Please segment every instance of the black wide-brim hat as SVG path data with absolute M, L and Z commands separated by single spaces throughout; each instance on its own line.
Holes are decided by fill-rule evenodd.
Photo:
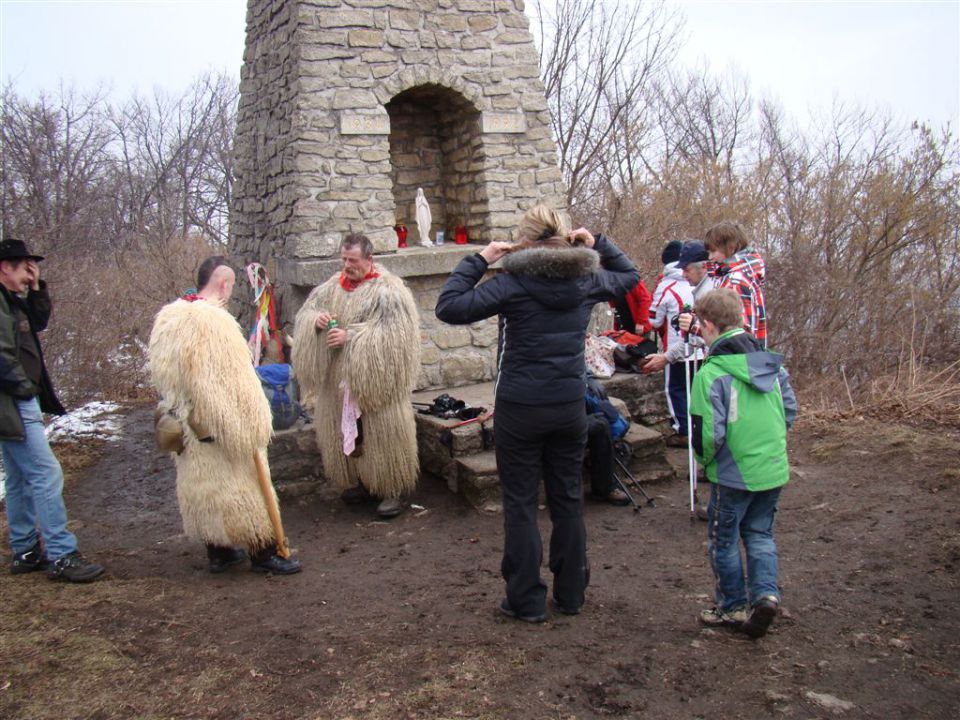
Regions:
M 44 257 L 30 253 L 27 248 L 24 242 L 18 239 L 8 238 L 0 242 L 0 260 L 30 259 L 36 261 L 42 261 Z

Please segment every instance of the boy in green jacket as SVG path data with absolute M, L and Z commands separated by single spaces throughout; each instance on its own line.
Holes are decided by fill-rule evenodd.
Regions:
M 710 353 L 693 381 L 690 406 L 693 428 L 693 447 L 712 486 L 708 510 L 709 555 L 716 582 L 714 607 L 702 612 L 699 620 L 709 626 L 726 626 L 741 630 L 755 639 L 764 635 L 778 612 L 780 600 L 777 550 L 773 535 L 773 525 L 781 490 L 789 478 L 785 433 L 796 417 L 797 404 L 780 354 L 765 351 L 761 343 L 743 329 L 742 304 L 734 290 L 713 290 L 698 300 L 695 311 Z M 738 545 L 742 541 L 746 552 L 746 578 Z

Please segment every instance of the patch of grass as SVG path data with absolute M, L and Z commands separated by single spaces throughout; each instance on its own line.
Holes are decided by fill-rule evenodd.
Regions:
M 376 654 L 350 675 L 351 679 L 345 682 L 326 710 L 317 719 L 331 717 L 359 720 L 393 720 L 399 718 L 468 718 L 475 720 L 499 720 L 502 716 L 500 698 L 496 692 L 497 681 L 513 669 L 497 657 L 497 650 L 445 648 L 418 652 L 416 658 L 403 649 L 389 648 Z M 432 668 L 431 672 L 418 678 L 418 683 L 399 676 L 405 673 L 421 674 L 423 668 Z M 414 692 L 392 692 L 389 688 L 416 687 Z
M 101 439 L 84 438 L 83 442 L 74 442 L 60 441 L 52 444 L 52 448 L 61 465 L 67 483 L 71 482 L 86 469 L 98 461 L 103 455 L 108 441 Z
M 39 573 L 28 576 L 0 576 L 0 658 L 0 717 L 63 720 L 85 718 L 104 720 L 171 717 L 171 708 L 182 707 L 182 698 L 190 698 L 200 717 L 217 717 L 219 711 L 235 712 L 234 697 L 224 698 L 223 688 L 238 688 L 238 678 L 243 679 L 240 657 L 221 654 L 188 637 L 184 638 L 181 629 L 166 630 L 179 599 L 157 580 L 104 580 L 85 586 L 51 583 Z M 143 632 L 144 628 L 159 627 L 161 631 L 151 635 Z M 161 596 L 164 601 L 162 608 L 156 604 Z
M 827 459 L 845 447 L 845 443 L 841 442 L 824 440 L 825 441 L 816 442 L 811 445 L 809 451 L 810 455 L 819 460 L 823 460 Z

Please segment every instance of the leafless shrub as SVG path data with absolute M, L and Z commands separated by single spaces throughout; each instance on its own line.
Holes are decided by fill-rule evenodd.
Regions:
M 639 33 L 625 23 L 608 23 L 609 3 L 593 9 L 573 0 L 557 3 L 550 42 L 541 41 L 543 78 L 550 100 L 564 173 L 570 184 L 570 206 L 577 219 L 608 231 L 638 263 L 649 285 L 659 270 L 659 251 L 668 240 L 698 237 L 715 221 L 734 217 L 752 232 L 753 243 L 768 263 L 767 300 L 770 341 L 785 357 L 810 406 L 860 412 L 867 406 L 909 417 L 952 418 L 958 379 L 953 364 L 960 355 L 960 150 L 953 134 L 917 124 L 905 128 L 882 114 L 840 104 L 803 130 L 788 120 L 774 103 L 752 97 L 747 79 L 732 73 L 717 77 L 706 67 L 686 71 L 671 67 L 661 40 L 680 27 L 654 4 L 638 4 L 629 18 L 647 30 Z M 602 50 L 579 51 L 578 41 L 603 36 Z M 587 72 L 576 60 L 587 59 Z
M 21 237 L 47 258 L 41 267 L 54 301 L 54 314 L 44 340 L 47 361 L 58 387 L 68 403 L 78 404 L 94 397 L 118 399 L 145 393 L 144 349 L 156 310 L 192 286 L 194 271 L 202 258 L 225 247 L 232 176 L 231 151 L 237 90 L 231 79 L 206 76 L 177 98 L 156 91 L 152 99 L 134 98 L 121 105 L 112 105 L 101 91 L 82 96 L 68 89 L 32 100 L 19 96 L 11 85 L 4 89 L 2 125 L 2 234 Z

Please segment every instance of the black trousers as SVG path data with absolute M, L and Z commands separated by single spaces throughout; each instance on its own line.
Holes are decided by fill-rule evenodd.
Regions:
M 615 482 L 613 477 L 614 467 L 613 442 L 608 421 L 602 414 L 592 414 L 587 417 L 588 438 L 587 443 L 591 493 L 595 498 L 602 499 L 607 497 L 614 489 Z
M 549 566 L 554 576 L 553 596 L 558 603 L 571 610 L 582 606 L 589 575 L 586 553 L 586 532 L 583 518 L 582 469 L 587 433 L 587 418 L 583 400 L 555 405 L 531 406 L 514 403 L 498 398 L 495 405 L 496 419 L 494 427 L 498 472 L 502 486 L 505 540 L 501 571 L 506 583 L 506 595 L 510 606 L 521 615 L 537 615 L 545 612 L 546 586 L 539 576 L 543 550 L 537 520 L 539 483 L 543 479 L 552 525 Z

